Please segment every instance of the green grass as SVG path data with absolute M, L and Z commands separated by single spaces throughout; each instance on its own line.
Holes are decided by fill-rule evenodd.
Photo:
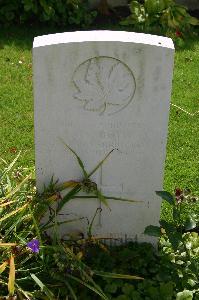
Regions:
M 33 107 L 32 84 L 31 50 L 31 43 L 32 37 L 28 37 L 28 34 L 20 30 L 18 35 L 16 30 L 14 33 L 10 30 L 4 31 L 0 33 L 0 120 L 1 124 L 0 133 L 0 156 L 9 161 L 14 158 L 19 150 L 22 150 L 22 154 L 19 162 L 23 165 L 28 165 L 33 164 L 34 160 L 33 128 Z M 20 60 L 22 64 L 19 63 Z
M 32 83 L 32 59 L 31 52 L 33 37 L 37 35 L 48 33 L 50 29 L 16 28 L 13 27 L 1 30 L 0 35 L 0 120 L 1 124 L 0 129 L 0 156 L 9 162 L 15 157 L 19 150 L 23 150 L 19 162 L 22 165 L 34 165 L 34 147 L 33 106 Z M 199 190 L 195 180 L 199 175 L 199 113 L 192 116 L 171 105 L 170 115 L 166 165 L 165 172 L 164 188 L 171 191 L 176 187 L 188 187 L 195 191 Z M 198 86 L 199 80 L 198 64 L 199 58 L 199 42 L 196 38 L 188 41 L 186 49 L 176 51 L 172 98 L 172 103 L 179 106 L 190 113 L 194 113 L 199 110 Z M 55 32 L 56 28 L 50 31 Z
M 199 74 L 198 70 L 199 52 L 199 40 L 192 44 L 190 49 L 182 50 L 177 51 L 175 55 L 174 77 L 173 81 L 172 98 L 172 103 L 182 108 L 191 114 L 188 114 L 172 105 L 170 111 L 169 131 L 167 147 L 167 154 L 164 185 L 166 190 L 171 190 L 175 187 L 188 187 L 194 190 L 198 189 L 196 178 L 199 177 L 199 99 L 198 95 L 199 89 Z
M 34 29 L 30 27 L 22 28 L 12 28 L 1 29 L 0 34 L 0 124 L 0 157 L 10 162 L 21 149 L 22 153 L 19 159 L 19 164 L 29 166 L 34 164 L 34 137 L 33 102 L 32 79 L 32 45 L 34 36 L 45 34 L 48 29 Z
M 167 145 L 167 154 L 165 166 L 164 183 L 164 189 L 172 192 L 177 187 L 191 189 L 195 195 L 199 195 L 199 186 L 196 179 L 199 178 L 199 74 L 198 70 L 199 52 L 199 40 L 192 41 L 188 44 L 190 47 L 186 49 L 176 51 L 175 55 L 174 76 L 173 80 L 172 97 L 170 111 L 168 140 Z M 168 219 L 170 215 L 170 210 L 165 202 L 162 212 L 162 218 Z M 199 203 L 191 208 L 193 210 L 198 214 L 199 208 Z M 176 105 L 184 110 L 183 111 L 175 106 Z

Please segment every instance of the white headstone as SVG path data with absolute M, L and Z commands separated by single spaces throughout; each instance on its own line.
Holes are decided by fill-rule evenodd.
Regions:
M 89 172 L 105 157 L 110 150 L 115 149 L 99 170 L 91 177 L 105 195 L 138 200 L 143 202 L 135 204 L 113 200 L 108 200 L 111 211 L 94 199 L 73 199 L 62 210 L 62 218 L 86 217 L 81 221 L 72 223 L 62 227 L 62 232 L 75 229 L 85 232 L 88 225 L 86 218 L 91 221 L 97 208 L 101 206 L 103 211 L 95 218 L 93 233 L 102 237 L 136 238 L 140 241 L 148 239 L 143 233 L 146 226 L 152 224 L 158 224 L 161 201 L 155 194 L 156 190 L 162 190 L 163 173 L 166 148 L 167 130 L 172 78 L 174 47 L 171 39 L 163 37 L 131 32 L 92 31 L 88 32 L 74 32 L 48 35 L 35 38 L 33 53 L 34 75 L 35 122 L 36 167 L 37 185 L 41 191 L 44 184 L 48 185 L 52 176 L 60 182 L 82 179 L 82 173 L 72 153 L 66 149 L 61 139 L 78 153 Z

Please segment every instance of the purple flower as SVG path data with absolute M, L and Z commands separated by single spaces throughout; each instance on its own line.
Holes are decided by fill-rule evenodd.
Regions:
M 35 239 L 31 240 L 31 241 L 27 243 L 27 246 L 30 250 L 31 248 L 31 251 L 35 253 L 39 253 L 39 240 Z

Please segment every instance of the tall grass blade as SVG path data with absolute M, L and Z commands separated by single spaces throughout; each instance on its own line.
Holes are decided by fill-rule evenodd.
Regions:
M 49 290 L 35 274 L 30 274 L 32 278 L 40 288 L 42 292 L 44 292 L 46 296 L 47 296 L 49 300 L 55 300 L 56 298 L 53 293 Z
M 88 174 L 88 178 L 92 176 L 99 168 L 106 160 L 114 150 L 115 150 L 117 149 L 113 149 L 103 158 L 105 159 L 102 159 L 92 171 Z
M 104 195 L 99 191 L 101 190 L 97 190 L 96 193 L 97 198 L 108 208 L 110 209 L 109 205 L 108 204 L 107 200 Z
M 73 279 L 73 280 L 78 282 L 88 288 L 93 291 L 97 294 L 103 299 L 106 300 L 110 300 L 104 293 L 91 285 L 76 277 L 69 274 L 66 274 L 67 277 Z
M 58 226 L 69 223 L 74 222 L 78 222 L 76 221 L 82 220 L 85 218 L 83 217 L 79 217 L 81 218 L 77 218 L 63 221 L 59 222 L 57 222 L 57 226 Z M 46 230 L 55 226 L 54 222 L 53 224 L 47 225 L 46 224 L 42 226 L 42 228 L 40 229 L 45 230 Z
M 7 194 L 5 198 L 11 198 L 15 193 L 19 191 L 26 181 L 27 181 L 31 178 L 32 174 L 31 172 L 30 174 L 23 179 L 9 194 Z
M 7 168 L 5 168 L 4 172 L 3 172 L 1 176 L 0 174 L 0 180 L 2 180 L 6 174 L 10 171 L 18 159 L 21 153 L 21 150 L 15 158 L 10 164 Z
M 104 195 L 105 199 L 112 200 L 125 201 L 123 202 L 137 203 L 142 202 L 144 201 L 138 200 L 134 200 L 128 199 L 117 197 L 113 197 Z M 73 199 L 77 198 L 77 199 L 81 198 L 88 199 L 96 199 L 99 197 L 95 195 L 90 195 L 86 196 L 82 195 L 78 196 L 79 195 L 75 196 L 74 195 Z
M 88 236 L 88 237 L 92 237 L 92 230 L 93 224 L 98 212 L 100 211 L 100 213 L 102 209 L 101 208 L 97 208 L 93 217 L 90 223 L 87 231 L 88 233 L 87 232 Z
M 102 293 L 104 295 L 106 296 L 104 297 L 107 297 L 104 293 L 100 286 L 97 284 L 96 283 L 93 279 L 91 275 L 90 277 L 84 270 L 83 273 L 83 274 L 86 279 L 87 277 L 88 283 L 90 281 L 96 289 Z M 94 274 L 93 271 L 92 274 Z
M 59 203 L 57 208 L 56 213 L 60 213 L 59 212 L 67 202 L 68 202 L 72 199 L 73 199 L 76 194 L 81 190 L 81 188 L 80 184 L 75 187 L 64 196 Z
M 26 204 L 19 208 L 13 211 L 12 211 L 4 216 L 5 217 L 0 218 L 0 222 L 1 222 L 9 218 L 14 215 L 20 211 L 21 211 L 27 207 L 29 203 L 26 203 Z
M 18 291 L 23 295 L 26 297 L 25 300 L 32 300 L 33 299 L 31 294 L 30 298 L 29 296 L 27 295 L 32 293 L 30 293 L 26 291 L 25 291 L 21 288 L 20 287 L 16 282 L 15 284 L 16 286 Z M 23 300 L 24 300 L 24 298 L 22 298 Z
M 71 285 L 66 281 L 64 282 L 68 289 L 71 295 L 71 296 L 74 300 L 78 300 L 78 299 Z
M 77 181 L 69 180 L 71 181 L 67 181 L 63 183 L 56 186 L 56 191 L 61 191 L 68 188 L 72 188 L 78 185 L 80 183 Z
M 117 197 L 103 196 L 107 198 L 106 199 L 122 201 L 127 202 L 135 203 L 144 202 L 140 200 L 135 200 L 123 198 L 121 197 Z
M 6 159 L 5 161 L 3 158 L 0 158 L 0 161 L 4 163 L 3 164 L 7 165 Z
M 109 300 L 109 298 L 105 295 L 100 286 L 98 286 L 92 278 L 92 277 L 87 274 L 88 273 L 83 270 L 86 268 L 86 265 L 82 262 L 79 261 L 79 266 L 81 266 L 81 271 L 85 279 L 83 280 L 80 279 L 72 275 L 68 274 L 66 274 L 66 276 L 80 283 L 91 290 L 98 294 L 101 298 L 105 300 Z M 72 259 L 74 259 L 74 254 L 69 247 L 64 247 L 61 243 L 60 245 L 63 249 L 64 252 Z M 92 283 L 90 284 L 86 283 L 88 282 Z
M 138 276 L 130 275 L 122 274 L 112 273 L 100 271 L 97 271 L 93 270 L 94 274 L 98 276 L 109 278 L 122 279 L 137 280 L 144 280 L 144 278 Z
M 7 198 L 5 198 L 5 201 L 3 202 L 2 204 L 0 204 L 0 208 L 2 208 L 14 203 L 17 201 L 17 199 L 16 200 L 12 200 L 12 201 L 7 201 Z M 7 202 L 5 202 L 6 200 Z M 5 202 L 5 203 L 4 202 Z
M 8 264 L 8 261 L 3 262 L 0 266 L 0 274 L 3 273 L 6 268 Z
M 85 178 L 88 178 L 88 175 L 85 169 L 84 165 L 82 161 L 75 151 L 69 146 L 61 139 L 62 143 L 64 144 L 66 148 L 70 150 L 75 156 L 81 169 L 83 173 Z
M 22 223 L 23 223 L 24 217 L 28 218 L 27 217 L 28 213 L 25 217 L 23 210 L 21 210 L 18 215 L 17 218 L 10 218 L 10 220 L 8 220 L 8 222 L 4 222 L 1 224 L 1 229 L 3 229 L 5 224 L 6 228 L 6 230 L 4 236 L 4 238 L 8 237 L 9 235 L 10 234 L 15 232 L 15 227 L 16 229 L 18 225 Z M 8 223 L 9 223 L 9 225 L 8 227 Z
M 18 245 L 15 243 L 0 243 L 0 247 L 12 247 Z
M 14 257 L 15 256 L 11 255 L 10 260 L 10 268 L 9 275 L 8 284 L 8 288 L 9 296 L 13 296 L 14 295 L 15 287 L 15 266 Z

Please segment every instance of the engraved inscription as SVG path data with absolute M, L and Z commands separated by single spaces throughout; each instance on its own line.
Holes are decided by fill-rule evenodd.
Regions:
M 73 128 L 76 127 L 76 129 L 73 133 L 71 139 L 68 138 L 68 133 L 66 132 L 64 139 L 68 141 L 68 144 L 73 145 L 74 143 L 77 145 L 77 149 L 83 149 L 84 152 L 95 153 L 101 157 L 105 156 L 110 150 L 114 149 L 118 149 L 118 151 L 124 155 L 134 155 L 138 152 L 137 156 L 140 156 L 144 153 L 145 149 L 143 146 L 148 140 L 150 144 L 150 140 L 148 132 L 148 128 L 143 125 L 141 121 L 128 121 L 124 120 L 120 121 L 113 121 L 108 118 L 99 122 L 97 129 L 93 132 L 93 127 L 89 128 L 85 131 L 83 130 L 79 130 L 79 125 L 75 121 L 68 118 L 65 123 L 65 127 L 69 129 L 72 121 L 73 125 Z M 89 135 L 89 147 L 86 146 L 84 142 L 88 140 Z M 158 128 L 157 133 L 158 135 Z
M 88 60 L 79 65 L 75 71 L 73 77 L 73 81 L 76 91 L 73 96 L 76 99 L 82 101 L 84 110 L 89 111 L 97 112 L 100 114 L 106 113 L 109 114 L 113 114 L 118 112 L 122 110 L 129 105 L 133 98 L 135 93 L 136 88 L 136 84 L 134 76 L 132 72 L 129 67 L 119 60 L 111 57 L 99 56 L 101 57 L 95 57 Z

